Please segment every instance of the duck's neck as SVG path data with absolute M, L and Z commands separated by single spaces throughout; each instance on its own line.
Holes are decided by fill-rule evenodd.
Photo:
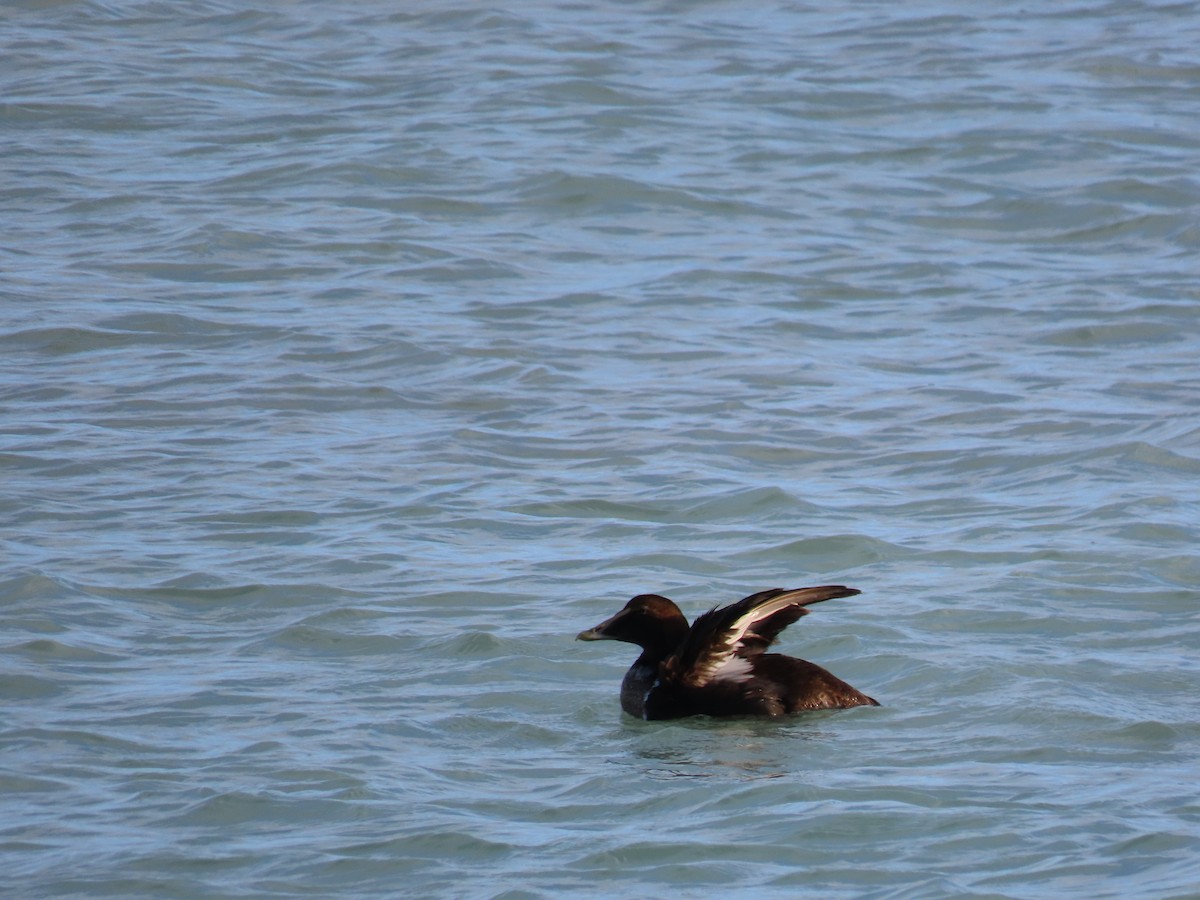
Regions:
M 624 711 L 639 718 L 644 718 L 646 696 L 658 681 L 660 664 L 676 651 L 688 633 L 688 622 L 680 613 L 677 618 L 662 622 L 658 633 L 642 645 L 642 653 L 624 676 L 621 689 L 621 704 Z

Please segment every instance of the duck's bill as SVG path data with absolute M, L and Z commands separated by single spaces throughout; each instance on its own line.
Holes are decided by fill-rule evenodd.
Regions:
M 581 632 L 576 636 L 576 640 L 587 641 L 595 641 L 608 639 L 612 639 L 608 631 L 609 626 L 623 614 L 618 612 L 617 614 L 590 629 Z

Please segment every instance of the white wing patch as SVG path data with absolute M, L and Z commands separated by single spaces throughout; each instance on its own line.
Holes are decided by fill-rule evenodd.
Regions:
M 706 654 L 707 659 L 702 659 L 690 680 L 693 684 L 702 685 L 716 679 L 745 683 L 751 677 L 752 661 L 737 655 L 743 638 L 755 623 L 793 605 L 810 593 L 813 589 L 799 589 L 786 592 L 752 609 L 737 619 L 720 636 L 723 649 Z
M 795 604 L 798 596 L 807 593 L 808 589 L 800 589 L 789 591 L 753 609 L 736 620 L 727 633 L 725 639 L 732 649 L 736 650 L 742 639 L 753 624 Z
M 737 683 L 743 683 L 751 679 L 753 667 L 751 661 L 745 658 L 737 656 L 728 656 L 721 661 L 711 672 L 708 676 L 708 680 L 717 681 L 727 681 Z

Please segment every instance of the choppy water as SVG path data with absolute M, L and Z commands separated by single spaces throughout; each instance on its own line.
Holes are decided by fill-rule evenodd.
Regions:
M 1200 255 L 1200 3 L 1086 2 L 1010 8 L 995 4 L 521 4 L 517 12 L 450 4 L 61 2 L 7 4 L 0 75 L 0 464 L 0 689 L 0 886 L 7 896 L 445 896 L 1180 897 L 1200 895 L 1200 662 Z M 690 614 L 761 588 L 834 582 L 860 587 L 862 597 L 825 604 L 785 636 L 784 650 L 821 662 L 886 705 L 783 722 L 632 722 L 616 708 L 628 648 L 571 641 L 638 591 L 667 592 Z

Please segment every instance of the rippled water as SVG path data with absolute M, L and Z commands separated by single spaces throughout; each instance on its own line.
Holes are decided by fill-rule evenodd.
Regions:
M 1 887 L 8 896 L 447 896 L 1180 897 L 1200 895 L 1197 584 L 1200 580 L 1200 149 L 1200 3 L 1074 3 L 1035 9 L 975 4 L 522 4 L 516 13 L 451 4 L 9 3 L 0 72 L 0 464 Z M 639 591 L 667 592 L 691 614 L 762 588 L 833 582 L 864 592 L 823 606 L 784 636 L 783 650 L 823 663 L 885 706 L 774 721 L 633 722 L 616 705 L 629 647 L 571 641 Z

